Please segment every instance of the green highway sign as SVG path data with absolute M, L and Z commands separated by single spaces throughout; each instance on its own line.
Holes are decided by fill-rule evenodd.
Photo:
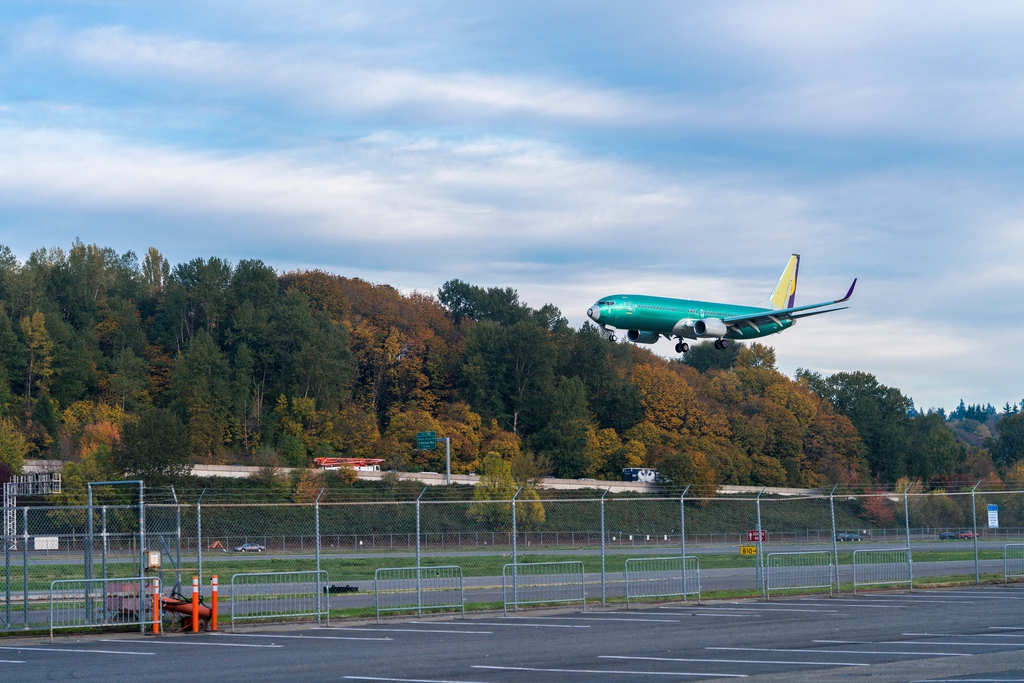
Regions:
M 436 450 L 436 434 L 433 430 L 428 432 L 418 432 L 416 436 L 416 450 Z

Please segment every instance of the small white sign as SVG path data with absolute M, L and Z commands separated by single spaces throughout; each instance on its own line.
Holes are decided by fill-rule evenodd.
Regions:
M 34 544 L 34 550 L 59 550 L 59 537 L 55 536 L 37 536 L 33 538 Z
M 988 528 L 995 529 L 999 527 L 998 510 L 998 505 L 994 504 L 990 504 L 987 506 L 988 518 Z

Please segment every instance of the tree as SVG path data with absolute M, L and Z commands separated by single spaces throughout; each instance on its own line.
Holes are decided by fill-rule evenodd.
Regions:
M 953 474 L 966 456 L 966 446 L 957 440 L 940 415 L 933 413 L 925 415 L 920 415 L 912 420 L 913 430 L 907 461 L 908 475 L 927 481 L 938 476 Z
M 564 478 L 576 478 L 582 476 L 590 471 L 592 463 L 588 455 L 588 442 L 591 432 L 591 417 L 586 400 L 586 391 L 581 381 L 575 378 L 566 378 L 559 383 L 553 394 L 550 418 L 546 427 L 534 437 L 531 443 L 539 453 L 550 459 L 556 476 Z
M 53 358 L 54 346 L 46 327 L 46 317 L 40 310 L 36 310 L 31 316 L 27 316 L 21 319 L 20 326 L 25 338 L 28 351 L 27 375 L 25 388 L 26 410 L 30 409 L 34 386 L 43 392 L 47 390 L 53 374 Z
M 735 365 L 739 351 L 745 347 L 741 342 L 731 342 L 727 348 L 723 350 L 715 349 L 711 342 L 694 343 L 683 355 L 680 361 L 703 373 L 713 369 L 728 370 Z
M 714 495 L 716 488 L 715 475 L 704 454 L 698 451 L 672 453 L 661 460 L 658 465 L 658 470 L 665 482 L 666 488 L 673 493 L 680 493 L 687 485 L 692 486 L 687 494 L 697 497 L 709 497 Z
M 993 459 L 999 465 L 1012 465 L 1024 458 L 1024 411 L 1019 413 L 1000 419 L 995 426 L 997 437 L 986 442 L 986 447 L 991 451 Z
M 908 413 L 913 403 L 897 389 L 880 384 L 873 375 L 861 372 L 847 373 L 838 373 L 827 378 L 807 371 L 798 371 L 798 377 L 806 381 L 811 389 L 830 402 L 838 412 L 849 418 L 856 428 L 865 447 L 865 456 L 872 474 L 881 477 L 881 481 L 892 482 L 907 473 L 906 455 L 909 449 L 912 427 Z
M 28 444 L 12 420 L 0 418 L 0 466 L 6 466 L 16 474 L 21 472 L 24 459 L 28 452 Z
M 112 461 L 127 477 L 143 479 L 150 486 L 173 482 L 187 476 L 191 470 L 191 450 L 189 437 L 184 425 L 172 411 L 156 408 L 143 413 L 136 424 L 126 424 L 119 444 L 114 447 Z
M 520 487 L 513 477 L 510 464 L 495 453 L 488 453 L 483 457 L 479 481 L 473 492 L 474 502 L 467 511 L 468 516 L 484 524 L 487 529 L 503 531 L 511 527 L 511 501 Z M 517 528 L 528 529 L 545 521 L 545 510 L 535 491 L 531 488 L 523 487 L 516 500 Z

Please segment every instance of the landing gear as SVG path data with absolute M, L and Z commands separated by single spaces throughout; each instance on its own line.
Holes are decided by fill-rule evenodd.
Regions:
M 720 340 L 715 340 L 714 345 L 715 348 L 721 350 L 728 348 L 728 340 L 724 339 L 718 339 Z
M 616 335 L 612 334 L 608 336 L 608 340 L 613 343 L 617 341 L 617 339 Z
M 689 350 L 689 345 L 684 342 L 678 342 L 675 346 L 675 351 L 678 353 L 687 353 Z

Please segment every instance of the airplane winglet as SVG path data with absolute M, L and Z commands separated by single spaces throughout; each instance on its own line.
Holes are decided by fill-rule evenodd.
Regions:
M 857 283 L 857 278 L 855 278 L 852 283 L 846 295 L 842 298 L 833 302 L 834 303 L 841 303 L 847 301 L 851 298 Z

